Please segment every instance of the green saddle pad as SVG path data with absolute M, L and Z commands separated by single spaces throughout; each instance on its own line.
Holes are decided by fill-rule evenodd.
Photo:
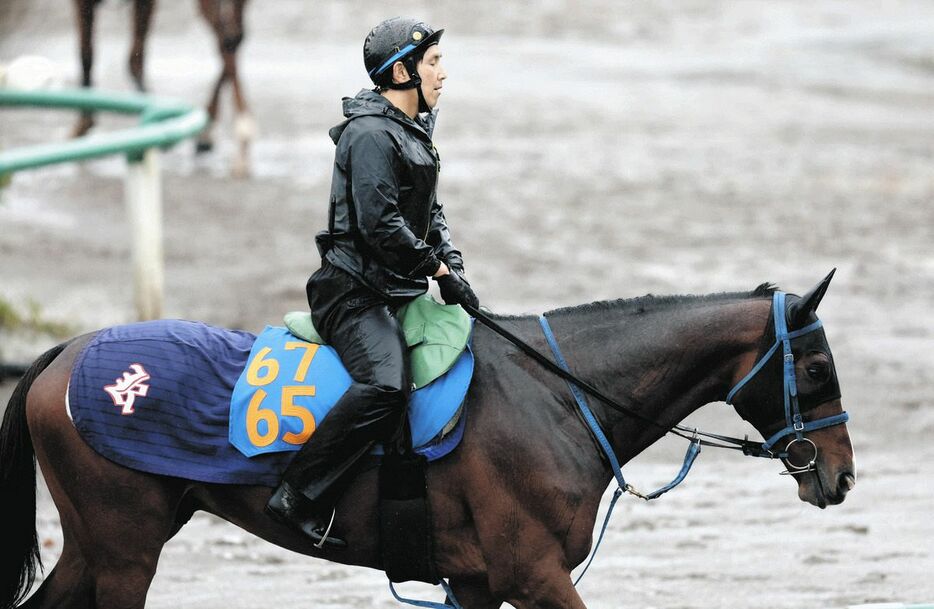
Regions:
M 458 305 L 443 305 L 434 300 L 430 294 L 423 294 L 399 309 L 398 316 L 401 321 L 409 353 L 412 380 L 416 389 L 423 387 L 448 371 L 466 347 L 469 339 L 472 325 L 470 316 Z M 312 343 L 325 344 L 313 325 L 310 314 L 306 312 L 294 311 L 284 315 L 284 324 L 293 335 Z

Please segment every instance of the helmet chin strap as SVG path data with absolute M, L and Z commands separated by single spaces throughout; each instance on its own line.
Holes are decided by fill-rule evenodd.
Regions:
M 411 79 L 403 83 L 399 83 L 391 82 L 387 84 L 387 88 L 399 90 L 415 89 L 418 97 L 418 113 L 428 112 L 432 109 L 428 106 L 421 87 L 422 82 L 417 70 L 415 62 L 413 58 L 409 57 L 402 60 L 403 65 L 404 65 Z

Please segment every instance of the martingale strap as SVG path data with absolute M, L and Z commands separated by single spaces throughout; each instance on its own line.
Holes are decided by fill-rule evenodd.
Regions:
M 668 484 L 648 494 L 644 494 L 638 491 L 630 484 L 626 482 L 621 470 L 621 466 L 610 443 L 588 405 L 585 395 L 576 384 L 569 379 L 565 380 L 583 416 L 595 438 L 609 461 L 618 486 L 613 495 L 602 525 L 597 541 L 585 566 L 574 582 L 575 586 L 581 581 L 592 563 L 603 540 L 614 508 L 623 491 L 647 501 L 655 499 L 677 486 L 685 479 L 701 450 L 701 441 L 695 437 L 690 442 L 681 468 L 676 477 Z M 561 368 L 570 374 L 570 369 L 561 351 L 556 338 L 545 316 L 541 314 L 539 321 L 556 361 Z
M 658 498 L 680 484 L 688 474 L 697 456 L 700 452 L 700 441 L 692 440 L 684 457 L 684 463 L 675 479 L 659 489 L 647 494 L 639 493 L 623 476 L 623 470 L 607 437 L 587 403 L 587 398 L 577 385 L 569 380 L 565 380 L 587 424 L 606 456 L 620 489 L 647 501 Z M 556 361 L 565 371 L 570 372 L 568 364 L 563 355 L 550 325 L 544 315 L 540 315 L 538 319 Z
M 620 489 L 648 501 L 657 498 L 675 487 L 683 481 L 701 450 L 700 442 L 695 438 L 690 443 L 681 470 L 672 482 L 648 494 L 640 493 L 631 485 L 626 482 L 621 470 L 621 466 L 609 441 L 588 405 L 585 395 L 575 383 L 566 379 L 567 384 L 584 418 L 607 458 Z M 556 338 L 545 316 L 540 314 L 539 320 L 545 336 L 559 366 L 566 371 L 570 373 L 569 367 L 561 351 Z

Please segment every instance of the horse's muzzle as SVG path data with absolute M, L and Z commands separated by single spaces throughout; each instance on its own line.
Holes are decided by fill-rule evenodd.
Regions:
M 836 505 L 843 502 L 848 492 L 855 486 L 856 478 L 854 473 L 848 470 L 842 472 L 835 477 L 832 483 L 825 482 L 819 471 L 812 471 L 813 475 L 799 481 L 799 497 L 804 501 L 823 509 L 831 505 Z

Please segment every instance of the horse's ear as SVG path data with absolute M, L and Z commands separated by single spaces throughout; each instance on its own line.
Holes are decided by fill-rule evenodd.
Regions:
M 822 299 L 837 268 L 833 268 L 830 273 L 808 292 L 789 307 L 789 317 L 793 326 L 798 326 L 806 323 L 811 313 L 816 311 L 817 307 Z

